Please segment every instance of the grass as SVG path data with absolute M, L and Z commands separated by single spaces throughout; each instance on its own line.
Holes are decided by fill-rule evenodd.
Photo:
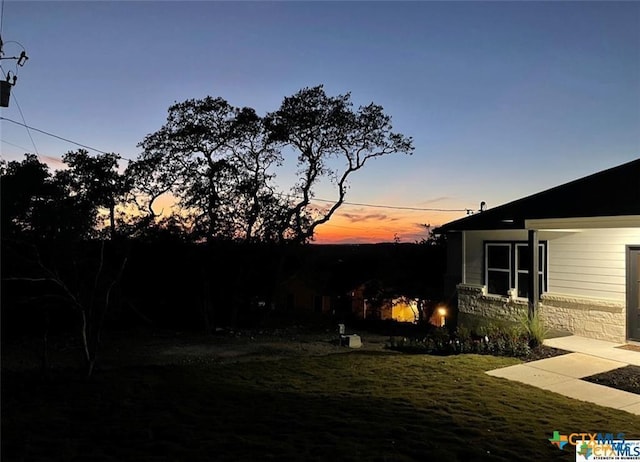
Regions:
M 640 417 L 585 403 L 514 382 L 488 376 L 483 372 L 520 362 L 516 359 L 474 355 L 444 357 L 373 352 L 357 352 L 327 356 L 223 365 L 155 366 L 102 370 L 90 381 L 62 371 L 45 380 L 29 373 L 2 372 L 2 461 L 11 461 L 323 461 L 410 461 L 438 460 L 457 461 L 576 460 L 573 453 L 556 449 L 547 441 L 553 432 L 625 432 L 628 439 L 640 437 Z

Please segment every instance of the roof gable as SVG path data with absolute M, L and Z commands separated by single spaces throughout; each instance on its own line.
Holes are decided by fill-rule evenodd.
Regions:
M 514 229 L 524 229 L 526 219 L 570 218 L 608 216 L 640 215 L 640 158 L 622 165 L 593 174 L 521 199 L 460 219 L 448 223 L 435 230 L 439 233 L 460 230 Z

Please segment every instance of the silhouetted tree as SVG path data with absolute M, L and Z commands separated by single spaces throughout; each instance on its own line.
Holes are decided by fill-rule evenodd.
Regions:
M 223 212 L 233 208 L 233 198 L 239 172 L 231 161 L 235 130 L 241 110 L 232 106 L 222 98 L 207 97 L 201 100 L 191 100 L 171 105 L 166 124 L 158 131 L 147 136 L 139 145 L 144 151 L 138 160 L 130 165 L 129 172 L 134 179 L 137 189 L 147 196 L 147 210 L 154 216 L 153 202 L 161 195 L 170 191 L 178 200 L 183 213 L 189 213 L 196 230 L 209 240 L 218 237 L 232 237 L 233 229 L 229 216 Z
M 221 98 L 208 97 L 201 100 L 190 100 L 170 106 L 166 124 L 159 130 L 147 136 L 140 145 L 145 151 L 128 169 L 138 191 L 147 197 L 146 210 L 151 217 L 156 215 L 152 204 L 163 194 L 170 191 L 177 198 L 183 213 L 188 213 L 203 237 L 246 241 L 287 242 L 303 243 L 312 240 L 317 226 L 327 222 L 345 200 L 349 178 L 366 164 L 369 159 L 395 153 L 412 153 L 412 139 L 391 131 L 390 117 L 385 115 L 381 106 L 372 104 L 353 110 L 349 94 L 330 97 L 326 95 L 322 86 L 304 89 L 285 99 L 278 110 L 261 119 L 252 108 L 236 108 Z M 296 156 L 298 171 L 297 181 L 290 191 L 284 192 L 275 185 L 276 171 L 283 163 L 285 155 L 293 152 Z M 316 190 L 322 182 L 333 182 L 337 191 L 335 202 L 327 206 L 317 207 L 312 202 Z
M 54 243 L 30 244 L 20 249 L 20 253 L 13 256 L 20 259 L 19 265 L 14 264 L 9 274 L 3 274 L 3 283 L 20 283 L 35 284 L 31 291 L 34 295 L 32 302 L 38 311 L 41 304 L 70 309 L 77 315 L 80 336 L 88 375 L 92 374 L 96 363 L 105 319 L 108 311 L 118 303 L 117 290 L 128 260 L 128 246 L 118 246 L 112 241 L 58 241 Z M 47 329 L 42 343 L 46 346 Z M 45 346 L 43 363 L 47 363 Z M 47 310 L 44 314 L 56 316 Z
M 239 113 L 233 128 L 233 142 L 230 146 L 232 155 L 230 159 L 238 175 L 233 200 L 235 211 L 230 215 L 234 221 L 233 236 L 247 242 L 274 242 L 277 237 L 276 233 L 284 202 L 274 184 L 276 176 L 273 169 L 282 165 L 282 155 L 267 128 L 264 120 L 256 115 L 254 109 L 244 108 Z
M 70 168 L 56 172 L 56 180 L 68 187 L 68 196 L 76 198 L 75 200 L 91 204 L 94 208 L 88 212 L 92 215 L 91 219 L 96 222 L 99 208 L 107 208 L 109 215 L 109 233 L 112 240 L 116 237 L 116 215 L 115 210 L 117 205 L 124 201 L 126 195 L 131 188 L 131 184 L 127 176 L 119 171 L 120 155 L 113 153 L 105 153 L 92 156 L 86 150 L 81 149 L 68 152 L 63 156 L 63 160 Z
M 423 224 L 420 226 L 424 227 L 428 234 L 427 238 L 424 238 L 416 242 L 419 244 L 423 244 L 433 246 L 444 246 L 446 243 L 446 234 L 436 234 L 435 232 L 436 228 L 433 227 L 429 224 Z
M 0 185 L 1 189 L 2 211 L 1 217 L 2 221 L 2 237 L 13 236 L 33 229 L 32 221 L 34 209 L 39 201 L 45 200 L 51 194 L 50 175 L 47 165 L 40 162 L 34 154 L 25 154 L 25 158 L 22 162 L 14 161 L 2 165 Z
M 391 118 L 385 114 L 381 106 L 372 103 L 354 110 L 349 93 L 332 97 L 326 95 L 322 85 L 303 89 L 292 96 L 285 98 L 280 108 L 267 116 L 267 123 L 274 139 L 293 149 L 297 156 L 298 172 L 298 182 L 287 197 L 287 208 L 283 211 L 278 233 L 280 238 L 296 242 L 306 242 L 313 239 L 316 227 L 327 222 L 344 202 L 348 187 L 348 181 L 355 172 L 363 168 L 370 159 L 396 153 L 410 154 L 413 150 L 412 139 L 401 134 L 392 132 Z M 312 204 L 316 187 L 326 178 L 335 186 L 337 196 L 331 204 L 324 207 L 317 207 Z
M 326 95 L 322 86 L 304 89 L 284 100 L 278 110 L 260 118 L 253 109 L 234 107 L 222 98 L 192 99 L 170 106 L 165 124 L 157 131 L 146 136 L 139 146 L 143 149 L 141 156 L 127 167 L 127 175 L 134 184 L 148 223 L 158 223 L 158 212 L 154 205 L 163 194 L 170 193 L 176 198 L 180 216 L 173 223 L 191 222 L 194 239 L 204 239 L 209 243 L 226 240 L 247 243 L 306 243 L 313 239 L 317 226 L 327 222 L 344 202 L 351 176 L 366 165 L 370 159 L 396 153 L 411 153 L 413 149 L 411 138 L 392 132 L 390 117 L 384 114 L 382 107 L 374 104 L 353 109 L 349 94 L 332 97 Z M 229 281 L 227 291 L 232 293 L 232 318 L 236 318 L 238 306 L 244 305 L 242 281 L 252 263 L 250 254 L 241 252 L 234 281 Z M 276 184 L 276 175 L 285 164 L 287 155 L 299 166 L 294 184 L 289 191 Z M 327 206 L 317 206 L 312 202 L 317 189 L 332 183 L 336 188 L 335 201 Z M 288 255 L 283 253 L 274 271 L 276 282 Z M 212 266 L 204 272 L 210 276 L 216 273 L 215 255 L 208 260 Z M 221 293 L 205 286 L 204 293 Z M 211 246 L 207 251 L 216 252 Z
M 95 221 L 92 213 L 93 205 L 82 197 L 73 195 L 69 188 L 69 183 L 56 175 L 52 175 L 47 164 L 40 162 L 35 154 L 25 154 L 25 158 L 22 162 L 14 161 L 2 165 L 0 185 L 2 237 L 21 240 L 58 238 L 63 239 L 83 239 L 91 234 Z

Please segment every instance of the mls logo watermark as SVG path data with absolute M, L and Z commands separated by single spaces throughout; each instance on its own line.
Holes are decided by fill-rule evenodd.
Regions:
M 562 450 L 568 445 L 574 447 L 576 456 L 576 462 L 609 461 L 631 461 L 635 460 L 640 461 L 640 440 L 626 440 L 624 433 L 578 433 L 562 434 L 558 431 L 554 431 L 552 438 L 549 438 L 549 442 L 553 445 Z

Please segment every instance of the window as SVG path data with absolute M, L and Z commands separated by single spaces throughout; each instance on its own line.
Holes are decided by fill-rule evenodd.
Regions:
M 509 289 L 514 289 L 518 298 L 528 298 L 529 269 L 530 261 L 527 242 L 485 242 L 485 283 L 489 294 L 508 296 Z M 540 294 L 546 291 L 546 242 L 540 242 L 538 255 L 539 261 L 538 273 Z
M 506 296 L 511 285 L 511 244 L 497 244 L 486 244 L 485 250 L 486 256 L 486 282 L 489 293 L 493 294 L 504 295 Z
M 529 278 L 529 273 L 528 269 L 530 264 L 530 258 L 528 244 L 515 243 L 516 253 L 516 281 L 517 297 L 522 298 L 528 298 Z M 544 269 L 546 268 L 545 259 L 545 249 L 543 243 L 539 243 L 538 250 L 538 265 L 539 263 L 538 273 L 539 295 L 541 295 L 545 290 L 544 282 L 545 284 Z

